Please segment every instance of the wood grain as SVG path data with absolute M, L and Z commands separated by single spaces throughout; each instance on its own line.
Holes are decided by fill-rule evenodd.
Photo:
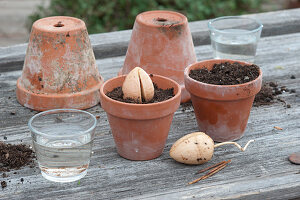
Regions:
M 32 168 L 25 167 L 20 170 L 7 173 L 9 177 L 0 179 L 7 181 L 8 186 L 0 192 L 0 199 L 127 199 L 200 199 L 290 199 L 300 197 L 300 170 L 298 165 L 293 165 L 288 161 L 288 157 L 291 153 L 300 151 L 300 125 L 299 121 L 300 105 L 299 93 L 300 89 L 300 32 L 261 38 L 258 48 L 256 63 L 262 68 L 264 80 L 277 82 L 282 86 L 286 86 L 290 89 L 296 89 L 296 94 L 285 93 L 279 96 L 292 106 L 288 109 L 280 102 L 271 105 L 252 108 L 246 131 L 244 137 L 237 142 L 243 146 L 249 139 L 255 139 L 244 153 L 233 147 L 225 146 L 217 148 L 211 161 L 201 166 L 189 166 L 178 163 L 170 158 L 169 151 L 172 144 L 178 139 L 184 135 L 198 130 L 192 107 L 181 107 L 176 111 L 164 152 L 159 158 L 149 161 L 130 161 L 122 158 L 117 154 L 106 115 L 100 105 L 87 110 L 100 118 L 96 130 L 97 134 L 94 143 L 93 154 L 87 176 L 79 182 L 62 184 L 49 182 L 42 177 L 38 167 Z M 6 59 L 6 62 L 13 63 L 6 66 L 0 65 L 0 69 L 5 68 L 0 75 L 0 140 L 4 141 L 3 137 L 6 136 L 9 143 L 20 143 L 31 144 L 30 133 L 26 123 L 36 112 L 23 107 L 17 103 L 15 94 L 16 80 L 21 75 L 21 71 L 13 71 L 19 68 L 14 66 L 15 61 L 9 61 L 11 54 L 7 51 L 7 58 L 1 49 L 1 62 Z M 116 75 L 124 60 L 124 55 L 99 59 L 97 63 L 100 73 L 106 80 Z M 232 162 L 225 169 L 213 176 L 196 184 L 186 185 L 197 177 L 196 172 L 201 169 L 230 158 Z M 211 58 L 211 49 L 209 45 L 196 46 L 196 52 L 198 60 Z M 283 128 L 281 131 L 274 129 L 274 125 Z M 296 75 L 296 79 L 290 79 L 291 74 Z M 23 185 L 19 179 L 24 178 Z M 291 22 L 298 19 L 290 18 Z M 15 116 L 9 113 L 16 112 Z

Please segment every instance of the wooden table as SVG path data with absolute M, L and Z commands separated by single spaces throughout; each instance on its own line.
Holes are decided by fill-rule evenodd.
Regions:
M 292 164 L 288 161 L 288 156 L 294 152 L 300 152 L 300 122 L 299 118 L 300 108 L 300 9 L 250 15 L 264 23 L 263 38 L 259 41 L 256 62 L 263 70 L 265 81 L 274 81 L 291 89 L 296 89 L 296 93 L 285 93 L 280 96 L 292 107 L 288 108 L 282 103 L 278 102 L 271 105 L 252 108 L 246 131 L 244 137 L 238 141 L 242 146 L 250 139 L 257 140 L 249 146 L 246 152 L 241 152 L 234 147 L 224 146 L 216 149 L 213 159 L 208 163 L 201 166 L 189 166 L 177 163 L 169 157 L 169 151 L 172 144 L 184 135 L 198 130 L 192 107 L 181 107 L 176 111 L 164 152 L 159 158 L 149 161 L 131 161 L 121 158 L 117 153 L 105 113 L 99 105 L 87 110 L 100 118 L 96 130 L 97 134 L 94 143 L 93 154 L 87 176 L 79 182 L 61 184 L 48 181 L 42 177 L 38 168 L 24 167 L 15 174 L 13 170 L 8 173 L 9 177 L 0 179 L 7 181 L 8 186 L 0 192 L 0 199 L 118 199 L 122 198 L 139 199 L 191 199 L 195 198 L 212 199 L 283 199 L 300 198 L 300 166 Z M 7 136 L 6 142 L 18 144 L 20 143 L 31 144 L 30 132 L 27 126 L 28 121 L 36 112 L 21 106 L 17 102 L 15 92 L 17 78 L 21 75 L 22 66 L 25 54 L 26 44 L 0 49 L 0 140 Z M 91 39 L 94 49 L 100 73 L 106 80 L 116 75 L 123 62 L 131 31 L 117 32 L 91 35 Z M 212 53 L 209 43 L 207 21 L 198 21 L 190 24 L 198 60 L 204 60 L 212 57 Z M 223 170 L 210 178 L 189 186 L 188 182 L 198 177 L 194 173 L 198 170 L 224 160 L 232 159 L 231 164 Z M 277 125 L 284 130 L 273 129 Z M 290 79 L 291 74 L 295 75 L 296 79 Z M 24 182 L 19 181 L 24 177 Z M 15 111 L 15 115 L 10 114 Z

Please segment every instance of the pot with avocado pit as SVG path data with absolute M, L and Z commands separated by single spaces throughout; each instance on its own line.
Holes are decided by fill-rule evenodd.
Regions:
M 106 111 L 108 119 L 117 149 L 118 154 L 126 159 L 135 160 L 148 160 L 153 159 L 161 155 L 163 151 L 173 117 L 174 113 L 178 108 L 180 104 L 181 90 L 179 84 L 168 78 L 158 75 L 148 75 L 145 71 L 140 68 L 135 68 L 126 76 L 121 76 L 110 79 L 104 83 L 100 90 L 100 99 L 102 108 Z M 164 101 L 158 101 L 162 99 Z
M 237 140 L 242 137 L 245 130 L 252 105 L 255 95 L 261 90 L 262 77 L 262 73 L 258 66 L 248 63 L 239 61 L 222 59 L 216 59 L 212 60 L 207 60 L 195 63 L 189 66 L 185 70 L 185 86 L 191 95 L 191 99 L 196 117 L 199 130 L 204 132 L 210 136 L 215 141 L 220 142 Z M 196 80 L 198 75 L 200 81 Z M 215 68 L 219 68 L 217 72 Z M 240 75 L 244 73 L 247 75 Z

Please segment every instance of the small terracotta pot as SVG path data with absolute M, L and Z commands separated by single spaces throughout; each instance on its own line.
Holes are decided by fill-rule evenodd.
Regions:
M 163 151 L 170 127 L 173 117 L 174 112 L 179 108 L 181 91 L 179 84 L 168 78 L 157 75 L 153 75 L 152 80 L 161 89 L 174 88 L 174 92 L 175 96 L 165 101 L 156 103 L 146 104 L 139 104 L 125 103 L 111 99 L 105 94 L 117 87 L 122 86 L 125 76 L 120 76 L 109 80 L 104 83 L 100 90 L 101 107 L 106 111 L 116 146 L 119 155 L 127 159 L 134 160 L 149 160 L 160 156 Z
M 22 76 L 17 80 L 17 98 L 20 104 L 35 110 L 43 110 L 63 108 L 86 109 L 99 103 L 99 90 L 103 81 L 95 64 L 95 57 L 90 42 L 85 24 L 82 20 L 70 17 L 59 16 L 57 17 L 51 17 L 40 19 L 33 24 L 23 68 Z
M 242 137 L 245 130 L 250 112 L 255 96 L 261 90 L 262 76 L 262 72 L 261 69 L 259 77 L 252 81 L 247 83 L 236 85 L 217 85 L 209 84 L 197 81 L 189 77 L 190 70 L 207 67 L 210 70 L 215 63 L 229 62 L 232 63 L 237 62 L 243 65 L 250 65 L 250 63 L 232 60 L 217 59 L 215 60 L 207 60 L 195 63 L 186 68 L 185 73 L 185 83 L 186 89 L 191 93 L 191 98 L 199 129 L 207 134 L 215 141 L 222 142 L 236 140 Z
M 184 69 L 189 65 L 196 62 L 196 57 L 191 34 L 189 28 L 187 18 L 183 15 L 179 13 L 171 11 L 149 11 L 139 14 L 136 18 L 134 25 L 123 68 L 120 70 L 119 75 L 124 74 L 128 74 L 134 67 L 141 67 L 148 73 L 161 75 L 172 79 L 181 85 L 182 92 L 181 103 L 190 100 L 190 96 L 184 86 Z

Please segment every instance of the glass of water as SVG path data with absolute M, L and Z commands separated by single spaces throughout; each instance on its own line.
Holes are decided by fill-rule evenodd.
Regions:
M 86 175 L 92 152 L 92 145 L 95 133 L 95 129 L 97 122 L 96 118 L 91 114 L 85 111 L 70 109 L 55 109 L 42 112 L 34 116 L 30 119 L 28 124 L 30 129 L 34 148 L 39 166 L 43 177 L 51 181 L 60 182 L 69 182 L 78 180 Z
M 239 60 L 249 62 L 254 62 L 257 48 L 257 44 L 260 38 L 261 33 L 263 26 L 261 23 L 254 19 L 250 18 L 235 16 L 227 16 L 214 19 L 208 22 L 208 27 L 210 32 L 211 44 L 213 50 L 214 58 L 219 59 L 228 59 Z

